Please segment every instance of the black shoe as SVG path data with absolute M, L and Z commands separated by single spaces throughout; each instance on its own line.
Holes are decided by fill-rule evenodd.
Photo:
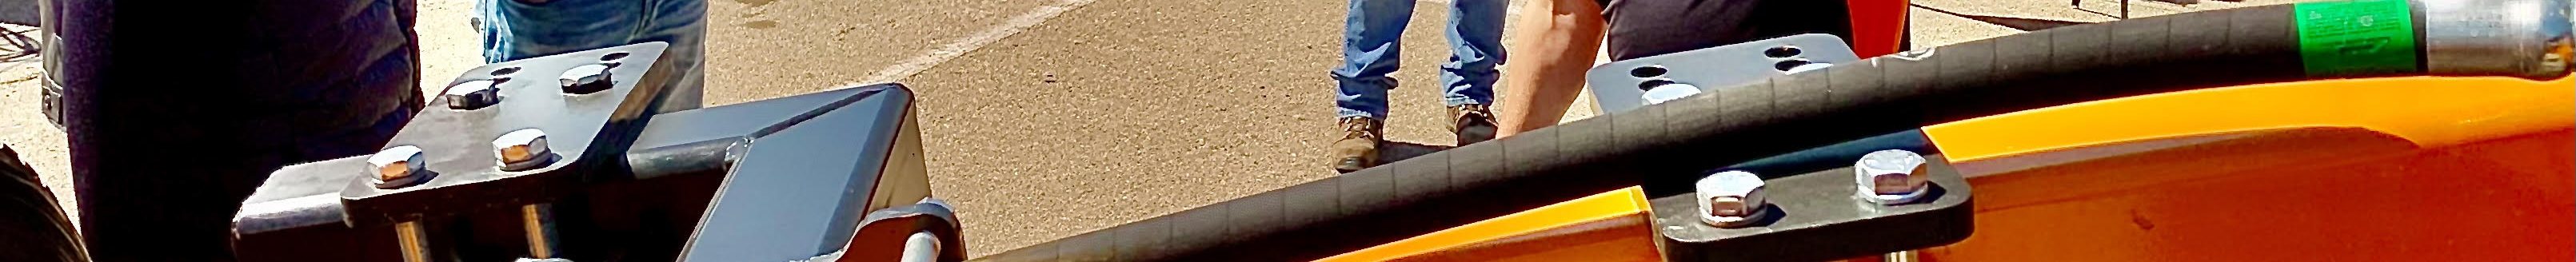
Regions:
M 1494 115 L 1486 104 L 1465 104 L 1449 107 L 1449 112 L 1453 119 L 1453 124 L 1450 129 L 1456 136 L 1458 140 L 1457 146 L 1464 146 L 1493 139 L 1497 131 L 1494 121 Z

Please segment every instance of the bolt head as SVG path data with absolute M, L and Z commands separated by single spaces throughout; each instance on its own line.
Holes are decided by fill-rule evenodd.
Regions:
M 601 64 L 589 64 L 574 67 L 564 72 L 559 78 L 559 83 L 564 93 L 569 94 L 589 94 L 613 88 L 610 77 L 609 66 Z
M 459 110 L 474 110 L 497 104 L 500 100 L 495 80 L 476 80 L 456 84 L 447 88 L 441 99 L 449 108 Z
M 1764 191 L 1764 182 L 1757 174 L 1741 171 L 1727 171 L 1702 178 L 1695 183 L 1696 199 L 1700 200 L 1700 216 L 1705 223 L 1720 227 L 1737 227 L 1759 220 L 1768 204 Z
M 1920 155 L 1909 151 L 1892 149 L 1872 152 L 1861 157 L 1854 165 L 1857 194 L 1873 202 L 1892 205 L 1909 203 L 1928 193 L 1929 176 L 1925 173 L 1928 167 L 1928 161 Z
M 551 153 L 545 133 L 538 129 L 531 128 L 518 130 L 503 134 L 491 143 L 498 160 L 504 171 L 522 171 L 544 166 L 552 163 L 555 155 Z
M 369 157 L 368 161 L 370 167 L 368 171 L 376 180 L 379 188 L 395 188 L 412 185 L 427 174 L 423 151 L 415 146 L 405 145 L 385 149 Z

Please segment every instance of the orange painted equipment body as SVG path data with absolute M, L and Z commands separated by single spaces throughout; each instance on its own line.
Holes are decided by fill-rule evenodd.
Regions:
M 1923 130 L 1975 187 L 1976 231 L 1967 241 L 1917 252 L 1926 261 L 2301 261 L 2326 260 L 2475 261 L 2564 260 L 2576 243 L 2576 156 L 2576 78 L 2541 81 L 2493 77 L 2404 77 L 2310 81 L 2217 88 L 2103 100 L 1939 124 Z M 1326 259 L 1341 261 L 1491 261 L 1656 261 L 1652 230 L 1642 196 L 1630 188 L 1453 228 Z
M 1323 259 L 1318 261 L 1633 261 L 1637 262 L 1660 261 L 1651 232 L 1651 218 L 1646 216 L 1647 203 L 1641 188 L 1629 187 L 1461 226 Z
M 2180 92 L 2092 102 L 1962 121 L 1925 128 L 1927 134 L 1963 171 L 1977 190 L 1977 232 L 1964 242 L 1919 253 L 1929 260 L 1986 261 L 2272 261 L 2295 260 L 2515 261 L 2566 259 L 2576 238 L 2576 152 L 2576 80 L 2534 81 L 2510 78 L 2409 77 L 2283 83 Z

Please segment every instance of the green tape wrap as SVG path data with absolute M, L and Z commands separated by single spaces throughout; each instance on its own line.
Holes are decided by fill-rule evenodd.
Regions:
M 2294 15 L 2304 69 L 2308 75 L 2338 75 L 2419 71 L 2420 60 L 2411 7 L 2407 0 L 2355 0 L 2302 3 L 2294 5 Z

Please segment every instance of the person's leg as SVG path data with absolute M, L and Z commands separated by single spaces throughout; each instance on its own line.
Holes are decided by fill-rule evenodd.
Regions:
M 267 176 L 285 165 L 346 157 L 380 149 L 395 133 L 375 126 L 400 126 L 416 109 L 419 82 L 406 0 L 222 1 L 50 1 L 54 13 L 45 20 L 44 84 L 60 86 L 69 164 L 71 180 L 83 244 L 95 261 L 234 261 L 230 219 Z M 0 239 L 12 253 L 31 245 Z M 122 61 L 187 61 L 182 63 L 131 63 Z M 332 10 L 332 15 L 314 15 L 313 10 Z M 334 261 L 332 257 L 314 256 L 311 260 Z
M 635 37 L 634 42 L 664 42 L 671 43 L 664 59 L 673 62 L 673 72 L 677 74 L 664 92 L 658 112 L 663 113 L 699 108 L 702 104 L 704 77 L 703 40 L 706 30 L 704 24 L 707 7 L 705 0 L 661 0 L 648 8 L 652 15 L 644 25 L 644 31 Z
M 1380 129 L 1387 112 L 1387 90 L 1397 85 L 1396 81 L 1388 75 L 1397 69 L 1400 62 L 1398 44 L 1414 5 L 1414 0 L 1350 0 L 1346 19 L 1342 66 L 1332 72 L 1337 86 L 1337 123 L 1341 136 L 1330 148 L 1331 166 L 1337 171 L 1346 173 L 1377 165 L 1378 144 L 1382 141 Z
M 1493 101 L 1493 86 L 1499 78 L 1497 66 L 1505 61 L 1506 53 L 1500 40 L 1503 29 L 1503 18 L 1510 2 L 1506 0 L 1453 0 L 1448 26 L 1445 31 L 1453 54 L 1447 63 L 1442 64 L 1440 77 L 1444 88 L 1443 102 L 1448 108 L 1452 132 L 1456 135 L 1459 146 L 1493 139 L 1496 132 L 1494 117 L 1489 108 Z
M 1442 64 L 1440 77 L 1445 89 L 1443 98 L 1445 105 L 1492 104 L 1492 88 L 1498 79 L 1497 65 L 1505 63 L 1507 55 L 1501 42 L 1504 15 L 1510 2 L 1506 0 L 1454 0 L 1449 22 L 1446 32 L 1453 55 L 1446 63 Z
M 555 0 L 538 2 L 525 0 L 484 0 L 488 8 L 485 12 L 485 55 L 487 63 L 493 63 L 628 44 L 633 40 L 632 35 L 648 16 L 642 2 L 630 0 Z
M 1332 72 L 1339 90 L 1337 100 L 1338 118 L 1363 117 L 1382 120 L 1386 114 L 1386 92 L 1398 83 L 1388 75 L 1398 69 L 1400 61 L 1398 43 L 1415 4 L 1414 0 L 1350 0 L 1345 27 L 1343 49 L 1343 65 Z
M 634 1 L 630 0 L 554 0 L 541 2 L 521 0 L 482 0 L 481 10 L 486 62 L 498 62 L 645 42 L 667 42 L 671 44 L 663 59 L 674 64 L 675 78 L 669 81 L 657 112 L 670 112 L 701 107 L 703 79 L 703 42 L 705 5 L 703 0 Z

